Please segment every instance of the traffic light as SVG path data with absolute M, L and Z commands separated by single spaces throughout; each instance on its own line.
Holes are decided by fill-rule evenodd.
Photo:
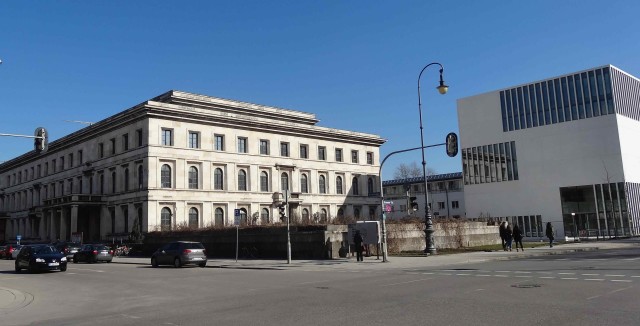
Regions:
M 410 211 L 417 211 L 418 209 L 417 197 L 410 197 L 409 200 L 409 205 Z
M 449 157 L 454 157 L 457 155 L 458 151 L 458 138 L 456 134 L 452 132 L 446 136 L 446 152 Z
M 284 204 L 279 206 L 279 213 L 281 220 L 284 220 L 286 217 L 286 207 Z
M 48 134 L 45 128 L 41 127 L 37 127 L 34 133 L 34 147 L 35 151 L 39 153 L 43 152 L 47 152 L 46 151 L 48 147 Z

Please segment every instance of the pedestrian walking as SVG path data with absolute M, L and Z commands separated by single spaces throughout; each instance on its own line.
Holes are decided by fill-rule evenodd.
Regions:
M 363 239 L 360 233 L 360 231 L 356 230 L 354 237 L 354 242 L 356 251 L 357 261 L 363 261 Z
M 512 231 L 512 226 L 507 224 L 505 231 L 505 243 L 506 243 L 505 247 L 505 251 L 512 251 L 513 229 Z
M 518 253 L 518 244 L 520 244 L 520 250 L 521 248 L 523 252 L 524 250 L 524 248 L 522 242 L 523 234 L 518 224 L 515 224 L 513 228 L 513 239 L 515 242 L 516 250 Z
M 507 223 L 506 221 L 502 221 L 499 227 L 499 234 L 501 239 L 501 243 L 503 248 L 503 250 L 507 251 L 506 250 L 505 234 Z
M 553 246 L 553 244 L 555 232 L 554 228 L 551 222 L 548 222 L 546 226 L 546 235 L 549 239 L 549 244 L 551 249 Z

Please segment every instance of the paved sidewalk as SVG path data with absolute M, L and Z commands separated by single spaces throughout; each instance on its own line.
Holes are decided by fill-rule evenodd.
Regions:
M 206 266 L 210 268 L 251 269 L 274 270 L 321 269 L 330 270 L 334 269 L 347 270 L 388 270 L 399 269 L 432 268 L 442 266 L 500 260 L 518 259 L 522 258 L 549 255 L 566 254 L 575 252 L 640 247 L 640 238 L 577 243 L 559 244 L 552 248 L 546 247 L 528 248 L 523 252 L 510 251 L 475 252 L 417 257 L 408 257 L 390 256 L 387 263 L 382 262 L 382 257 L 376 260 L 376 256 L 366 257 L 363 262 L 355 262 L 355 256 L 352 260 L 347 258 L 327 260 L 292 260 L 292 264 L 287 264 L 286 258 L 281 260 L 252 260 L 240 259 L 236 263 L 235 259 L 210 259 Z M 150 265 L 150 258 L 126 257 L 114 257 L 113 263 L 136 264 Z

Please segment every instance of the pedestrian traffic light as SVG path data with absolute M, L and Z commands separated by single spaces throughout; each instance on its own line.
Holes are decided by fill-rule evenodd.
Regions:
M 34 147 L 35 151 L 39 153 L 43 152 L 47 152 L 46 151 L 48 147 L 48 134 L 45 128 L 41 127 L 36 128 L 36 129 L 34 133 Z
M 279 213 L 281 220 L 284 220 L 286 217 L 286 207 L 284 204 L 279 206 Z
M 417 211 L 418 209 L 417 197 L 410 197 L 409 200 L 409 205 L 410 211 Z
M 449 157 L 454 157 L 457 155 L 458 151 L 458 138 L 456 134 L 452 132 L 446 136 L 446 152 Z

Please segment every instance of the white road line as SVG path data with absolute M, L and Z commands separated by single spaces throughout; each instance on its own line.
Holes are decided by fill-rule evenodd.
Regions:
M 71 269 L 76 270 L 91 271 L 101 273 L 105 272 L 102 270 L 89 269 L 81 268 L 68 268 Z
M 440 273 L 437 275 L 443 275 L 450 276 L 453 274 L 451 273 Z
M 633 282 L 630 280 L 619 280 L 613 279 L 615 280 L 609 280 L 612 282 Z
M 509 277 L 507 275 L 495 274 L 497 275 L 492 275 L 495 277 Z
M 624 277 L 627 275 L 611 274 L 606 274 L 603 276 L 608 277 Z
M 404 282 L 394 283 L 390 284 L 382 285 L 383 287 L 390 286 L 400 285 L 405 284 L 418 282 L 433 279 L 431 278 L 423 278 L 425 279 L 421 279 L 409 281 Z
M 518 278 L 532 278 L 532 276 L 526 275 L 521 275 L 517 276 L 514 277 Z
M 603 281 L 606 279 L 583 279 L 586 281 Z
M 564 258 L 560 259 L 555 259 L 558 261 L 566 261 L 570 259 L 567 258 Z
M 630 286 L 628 287 L 615 290 L 612 291 L 607 293 L 608 294 L 606 295 L 611 294 L 622 291 L 632 288 L 634 286 Z
M 640 278 L 640 276 L 630 276 L 633 278 Z
M 552 272 L 540 271 L 539 271 L 535 273 L 546 274 L 552 274 Z
M 527 271 L 516 271 L 513 273 L 519 273 L 528 274 L 532 272 Z
M 601 274 L 582 274 L 580 275 L 587 276 L 598 276 Z
M 495 271 L 495 273 L 509 273 L 512 271 Z
M 554 279 L 557 277 L 553 277 L 543 276 L 544 277 L 539 277 L 537 278 L 544 279 Z
M 600 295 L 595 295 L 597 296 L 593 296 L 586 299 L 589 300 L 590 300 L 600 297 Z
M 579 278 L 560 278 L 563 280 L 576 280 Z
M 421 274 L 426 275 L 432 275 L 435 273 L 431 272 L 424 272 Z
M 489 277 L 492 275 L 484 274 L 478 274 L 475 276 L 480 277 Z
M 468 276 L 472 274 L 464 273 L 459 273 L 455 275 L 462 276 Z
M 577 273 L 565 272 L 561 272 L 557 274 L 561 275 L 574 275 Z

